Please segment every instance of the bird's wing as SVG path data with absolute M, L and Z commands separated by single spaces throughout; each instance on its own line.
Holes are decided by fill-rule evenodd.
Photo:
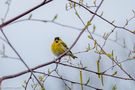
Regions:
M 67 45 L 63 42 L 61 42 L 62 46 L 64 46 L 64 48 L 68 49 Z
M 61 42 L 62 46 L 64 46 L 64 48 L 69 49 L 67 46 L 64 42 Z M 72 54 L 72 52 L 70 50 L 68 54 Z

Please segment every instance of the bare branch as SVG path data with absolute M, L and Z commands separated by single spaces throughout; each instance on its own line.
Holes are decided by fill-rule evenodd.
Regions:
M 92 14 L 95 15 L 103 20 L 111 25 L 115 28 L 119 28 L 129 32 L 133 34 L 134 36 L 135 33 L 132 31 L 124 27 L 120 26 L 118 26 L 109 21 L 96 13 L 90 10 L 86 7 L 79 3 L 71 0 L 67 0 L 69 1 L 79 5 L 85 9 Z
M 48 74 L 41 72 L 35 72 L 38 73 L 42 74 L 52 77 L 62 80 L 63 80 L 67 82 L 69 82 L 75 84 L 81 85 L 81 83 L 77 82 L 67 79 L 60 77 Z M 102 90 L 102 89 L 95 87 L 85 84 L 82 84 L 82 85 L 92 88 L 96 90 Z
M 54 0 L 47 0 L 49 1 L 44 0 L 42 3 L 36 6 L 25 12 L 9 20 L 5 22 L 0 25 L 0 29 L 6 26 L 16 20 L 24 16 L 33 11 L 46 4 Z M 45 1 L 46 1 L 46 2 L 45 3 Z

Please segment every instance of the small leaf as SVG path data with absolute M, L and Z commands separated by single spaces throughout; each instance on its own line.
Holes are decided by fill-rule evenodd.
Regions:
M 79 0 L 79 3 L 82 4 L 83 4 L 83 0 Z
M 103 16 L 104 12 L 102 11 L 100 16 Z
M 53 21 L 55 21 L 58 17 L 57 13 L 52 20 Z
M 40 81 L 43 81 L 44 77 L 45 76 L 40 75 L 39 78 Z
M 113 24 L 115 21 L 114 19 L 111 23 Z
M 101 75 L 101 82 L 103 86 L 104 84 L 104 82 L 103 75 Z
M 90 44 L 89 43 L 86 49 L 86 53 L 87 52 L 91 50 Z
M 99 50 L 101 51 L 96 50 L 96 53 L 101 54 L 99 55 L 104 54 L 104 51 L 103 50 Z
M 93 25 L 93 29 L 92 33 L 94 33 L 96 29 L 96 27 L 97 26 Z
M 103 37 L 106 41 L 109 36 L 109 33 L 107 33 L 105 32 L 103 36 Z
M 135 30 L 131 31 L 134 33 L 135 33 Z
M 97 45 L 97 43 L 95 39 L 94 42 L 94 49 Z
M 83 81 L 82 70 L 80 70 L 80 79 L 81 89 L 83 90 Z
M 97 72 L 100 73 L 100 60 L 98 60 L 97 63 Z M 98 74 L 98 78 L 102 77 L 100 76 L 102 75 Z
M 67 3 L 65 7 L 66 11 L 68 11 L 68 7 Z
M 112 54 L 111 53 L 107 53 L 107 56 L 110 58 L 112 58 Z
M 70 8 L 72 8 L 72 4 L 73 3 L 69 2 Z
M 74 5 L 74 9 L 76 7 L 76 3 L 74 3 L 73 7 Z
M 88 21 L 83 30 L 87 29 L 91 24 L 91 23 L 92 22 Z
M 52 73 L 51 72 L 49 68 L 48 70 L 48 74 Z
M 87 86 L 89 82 L 90 84 L 90 77 L 89 77 L 86 83 Z
M 45 90 L 44 86 L 43 88 L 42 86 L 42 90 Z
M 89 22 L 88 20 L 87 25 L 90 26 L 91 24 L 90 20 Z
M 96 7 L 96 0 L 93 1 L 93 2 Z
M 28 19 L 29 21 L 32 17 L 32 14 L 30 14 L 30 17 L 29 15 Z
M 126 19 L 126 23 L 125 23 L 124 27 L 127 26 L 129 21 Z
M 113 85 L 112 90 L 116 90 L 117 89 L 116 85 L 117 84 Z
M 132 11 L 135 17 L 135 11 L 133 9 Z
M 24 88 L 27 86 L 23 85 L 21 86 Z
M 78 16 L 76 17 L 80 17 L 78 13 L 79 12 L 75 12 L 75 14 Z
M 103 35 L 104 40 L 106 36 L 106 31 Z
M 114 76 L 117 74 L 117 71 L 116 71 L 111 75 Z
M 88 38 L 91 39 L 92 39 L 91 35 L 88 35 Z
M 120 62 L 119 66 L 122 67 L 122 64 Z

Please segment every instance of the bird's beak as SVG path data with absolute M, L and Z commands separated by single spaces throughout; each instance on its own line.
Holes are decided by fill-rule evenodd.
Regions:
M 56 43 L 58 43 L 58 40 L 56 40 Z

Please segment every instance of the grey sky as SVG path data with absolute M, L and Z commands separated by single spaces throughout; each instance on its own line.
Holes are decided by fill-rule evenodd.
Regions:
M 12 24 L 4 28 L 5 32 L 12 44 L 16 49 L 28 65 L 31 67 L 47 62 L 54 59 L 55 57 L 51 52 L 50 47 L 54 37 L 59 36 L 70 46 L 74 41 L 78 35 L 80 31 L 64 27 L 51 23 L 47 23 L 31 21 L 25 21 Z M 43 6 L 29 14 L 21 18 L 22 19 L 28 18 L 32 13 L 32 18 L 39 19 L 47 20 L 51 20 L 56 14 L 58 15 L 57 22 L 64 24 L 69 25 L 80 28 L 84 27 L 83 25 L 74 13 L 74 10 L 65 11 L 66 0 L 54 0 L 54 1 L 44 6 Z M 135 9 L 135 0 L 105 0 L 101 8 L 97 14 L 101 14 L 102 10 L 104 12 L 103 17 L 111 21 L 115 20 L 115 24 L 120 25 L 124 25 L 127 19 L 133 16 L 132 9 Z M 34 6 L 39 4 L 42 1 L 38 0 L 12 0 L 9 13 L 6 20 L 8 20 L 16 16 Z M 0 76 L 5 75 L 12 74 L 26 69 L 24 65 L 18 60 L 10 59 L 0 58 Z M 105 90 L 111 90 L 112 85 L 117 85 L 117 90 L 133 90 L 135 82 L 116 79 L 108 77 L 105 77 L 105 84 L 103 88 Z M 89 53 L 77 54 L 79 58 L 76 60 L 72 61 L 74 65 L 81 61 L 85 65 L 91 70 L 97 70 L 96 64 L 97 58 L 98 60 L 98 55 L 93 52 L 95 51 L 90 51 Z M 116 51 L 113 51 L 117 54 L 119 59 L 122 60 L 126 59 L 128 54 L 128 50 L 123 48 L 111 41 L 107 41 L 105 48 L 109 53 L 112 49 Z M 96 25 L 96 29 L 95 33 L 101 35 L 105 32 L 110 32 L 113 27 L 97 17 L 93 20 L 92 25 Z M 88 42 L 92 46 L 94 43 L 87 38 L 88 33 L 86 31 L 72 50 L 72 52 L 76 52 L 84 50 L 87 48 Z M 79 71 L 74 69 L 70 69 L 65 66 L 63 72 L 63 67 L 59 67 L 60 74 L 69 79 L 79 81 Z M 135 37 L 123 30 L 118 29 L 119 40 L 120 39 L 119 43 L 122 43 L 123 38 L 125 38 L 127 44 L 127 48 L 132 49 Z M 9 86 L 13 87 L 14 86 L 21 87 L 23 81 L 27 79 L 29 75 L 24 75 L 14 79 L 8 80 L 3 82 L 3 87 Z M 48 88 L 45 90 L 61 90 L 63 89 L 62 85 L 62 81 L 50 77 L 45 85 Z M 84 73 L 84 80 L 87 80 L 90 76 L 91 86 L 102 87 L 100 82 L 94 74 L 91 75 L 85 72 Z M 134 66 L 135 62 L 127 62 L 122 66 L 129 71 L 135 78 L 135 73 Z M 13 57 L 16 57 L 15 53 L 12 50 L 7 44 L 0 40 L 0 50 L 2 50 L 2 45 L 4 44 L 6 48 L 6 54 Z M 88 19 L 90 19 L 90 13 L 86 11 L 81 7 L 78 11 L 82 17 L 86 24 Z M 5 12 L 7 8 L 5 4 L 4 5 L 5 0 L 0 0 L 0 18 L 3 18 Z M 106 62 L 107 58 L 103 56 L 102 61 L 103 61 L 101 65 L 103 71 L 111 66 L 111 61 L 107 61 Z M 128 27 L 130 29 L 135 30 L 135 20 L 132 20 Z M 95 35 L 94 36 L 101 45 L 103 44 L 103 39 Z M 48 68 L 53 69 L 54 65 L 46 67 L 40 69 L 47 72 Z M 125 76 L 122 71 L 117 68 L 113 68 L 119 71 L 117 75 L 121 75 Z M 115 39 L 115 33 L 109 38 Z M 73 90 L 78 90 L 78 86 L 75 86 Z M 88 29 L 92 31 L 92 26 Z M 85 88 L 85 90 L 89 90 L 89 88 Z M 0 32 L 0 36 L 3 37 L 1 33 Z M 128 67 L 125 65 L 129 65 Z

